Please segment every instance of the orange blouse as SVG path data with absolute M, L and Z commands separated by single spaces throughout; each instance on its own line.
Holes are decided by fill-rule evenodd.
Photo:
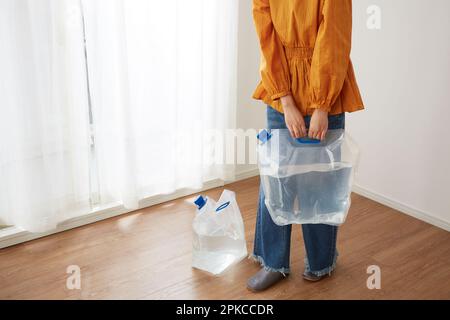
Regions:
M 316 108 L 327 110 L 331 114 L 356 111 L 364 108 L 350 58 L 352 26 L 352 0 L 253 0 L 253 16 L 256 29 L 260 41 L 261 55 L 261 62 L 260 66 L 261 80 L 252 97 L 263 101 L 277 110 L 283 112 L 279 98 L 291 94 L 303 115 L 311 115 Z

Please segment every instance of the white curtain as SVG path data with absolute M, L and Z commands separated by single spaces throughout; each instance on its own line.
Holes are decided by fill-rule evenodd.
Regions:
M 2 70 L 6 68 L 6 74 L 0 74 L 2 100 L 7 103 L 1 105 L 0 220 L 32 230 L 46 230 L 68 217 L 88 213 L 92 205 L 100 205 L 118 201 L 128 208 L 136 208 L 142 198 L 173 192 L 181 188 L 199 188 L 207 180 L 232 178 L 233 166 L 210 162 L 221 157 L 221 134 L 210 137 L 211 128 L 219 132 L 235 126 L 237 47 L 237 0 L 76 0 L 2 0 L 0 30 L 2 43 L 12 42 L 0 56 Z M 90 144 L 88 87 L 91 100 L 93 145 Z M 83 27 L 86 35 L 87 65 L 84 60 Z M 84 12 L 84 22 L 77 13 Z
M 204 160 L 205 149 L 213 142 L 206 139 L 201 135 L 209 128 L 219 129 L 232 128 L 234 124 L 236 60 L 237 1 L 223 0 L 168 0 L 164 1 L 146 0 L 109 0 L 107 6 L 103 0 L 85 0 L 82 5 L 86 16 L 87 44 L 92 97 L 94 125 L 99 166 L 99 191 L 101 202 L 119 198 L 128 208 L 137 207 L 139 199 L 163 193 L 170 193 L 178 189 L 188 187 L 200 187 L 205 180 L 217 178 L 225 179 L 229 173 L 223 165 L 211 165 Z
M 2 45 L 0 52 L 0 224 L 15 225 L 34 231 L 42 231 L 54 227 L 60 221 L 89 211 L 89 150 L 87 89 L 80 15 L 73 1 L 61 0 L 54 1 L 34 0 L 0 0 L 0 41 Z

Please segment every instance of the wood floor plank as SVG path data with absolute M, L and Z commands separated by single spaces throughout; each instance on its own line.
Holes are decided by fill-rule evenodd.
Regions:
M 191 225 L 195 212 L 192 202 L 195 197 L 186 197 L 103 221 L 0 250 L 0 299 L 273 299 L 450 299 L 450 233 L 355 194 L 352 197 L 352 207 L 347 221 L 340 229 L 338 240 L 339 256 L 338 267 L 333 276 L 317 283 L 309 283 L 302 279 L 304 248 L 300 226 L 294 226 L 292 237 L 291 265 L 292 273 L 288 278 L 266 292 L 255 294 L 245 288 L 246 279 L 259 270 L 259 265 L 247 258 L 219 277 L 191 268 Z M 235 191 L 244 220 L 248 250 L 252 251 L 258 192 L 258 178 L 252 178 L 226 186 L 231 190 Z M 70 265 L 78 265 L 81 269 L 81 290 L 67 290 L 66 285 L 66 268 Z M 381 269 L 381 290 L 369 290 L 366 285 L 368 276 L 367 267 L 371 265 L 378 265 Z M 209 196 L 218 198 L 223 189 L 219 188 L 204 192 Z

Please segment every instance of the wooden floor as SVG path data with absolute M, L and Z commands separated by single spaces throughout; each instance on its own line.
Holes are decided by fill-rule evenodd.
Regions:
M 195 212 L 192 202 L 193 197 L 188 197 L 36 240 L 0 250 L 0 299 L 450 299 L 450 233 L 415 219 L 360 196 L 352 195 L 353 204 L 347 221 L 341 228 L 338 238 L 340 257 L 336 271 L 332 277 L 317 283 L 309 283 L 301 279 L 304 252 L 300 227 L 294 226 L 291 260 L 292 276 L 264 293 L 254 294 L 245 289 L 246 280 L 260 268 L 248 258 L 218 278 L 202 272 L 191 268 L 191 222 Z M 246 235 L 249 252 L 253 247 L 253 242 L 258 184 L 257 177 L 226 186 L 236 192 L 246 227 Z M 81 269 L 81 290 L 67 290 L 66 285 L 66 268 L 70 265 L 78 265 Z M 381 290 L 369 290 L 366 285 L 368 276 L 367 267 L 371 265 L 378 265 L 381 269 Z M 205 193 L 217 199 L 222 189 L 214 189 Z

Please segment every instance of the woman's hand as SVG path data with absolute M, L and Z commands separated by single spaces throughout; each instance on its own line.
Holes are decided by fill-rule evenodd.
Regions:
M 281 98 L 281 103 L 283 108 L 285 119 L 286 125 L 290 133 L 293 138 L 300 138 L 306 136 L 307 132 L 305 124 L 304 119 L 300 111 L 297 107 L 295 102 L 292 96 L 288 95 Z
M 315 109 L 311 118 L 310 125 L 308 133 L 308 136 L 311 138 L 320 140 L 324 140 L 328 129 L 328 112 L 323 110 L 317 109 L 316 110 Z

